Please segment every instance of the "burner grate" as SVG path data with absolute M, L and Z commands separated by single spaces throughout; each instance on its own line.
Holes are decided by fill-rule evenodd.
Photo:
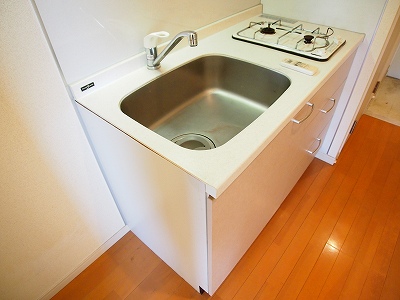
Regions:
M 318 25 L 304 24 L 294 20 L 278 18 L 265 20 L 267 15 L 263 15 L 261 20 L 251 21 L 247 27 L 239 31 L 233 38 L 261 45 L 296 54 L 318 60 L 326 60 L 341 46 L 346 42 L 333 36 L 334 32 L 333 28 L 327 27 L 325 34 Z M 290 20 L 293 22 L 289 24 L 283 20 Z

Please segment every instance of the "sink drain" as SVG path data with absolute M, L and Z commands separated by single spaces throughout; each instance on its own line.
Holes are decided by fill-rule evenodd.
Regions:
M 206 150 L 216 148 L 216 147 L 213 141 L 207 137 L 203 135 L 194 133 L 189 133 L 187 134 L 183 134 L 171 139 L 171 141 L 182 147 L 193 150 Z

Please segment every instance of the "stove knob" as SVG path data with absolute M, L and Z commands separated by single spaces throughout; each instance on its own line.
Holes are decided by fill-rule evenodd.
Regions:
M 304 38 L 304 43 L 307 44 L 311 44 L 313 39 L 314 39 L 314 36 L 312 35 L 305 35 Z

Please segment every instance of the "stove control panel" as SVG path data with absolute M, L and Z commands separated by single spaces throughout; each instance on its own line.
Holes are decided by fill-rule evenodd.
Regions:
M 285 67 L 311 76 L 318 72 L 318 68 L 314 66 L 308 64 L 297 60 L 286 58 L 280 64 Z

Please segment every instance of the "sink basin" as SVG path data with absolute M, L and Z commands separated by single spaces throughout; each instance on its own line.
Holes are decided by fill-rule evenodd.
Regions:
M 123 113 L 148 128 L 167 139 L 185 148 L 197 150 L 207 150 L 223 145 L 251 123 L 274 103 L 285 91 L 290 85 L 290 80 L 285 76 L 272 70 L 226 56 L 213 55 L 201 57 L 177 68 L 147 84 L 125 97 L 121 102 L 120 106 Z

